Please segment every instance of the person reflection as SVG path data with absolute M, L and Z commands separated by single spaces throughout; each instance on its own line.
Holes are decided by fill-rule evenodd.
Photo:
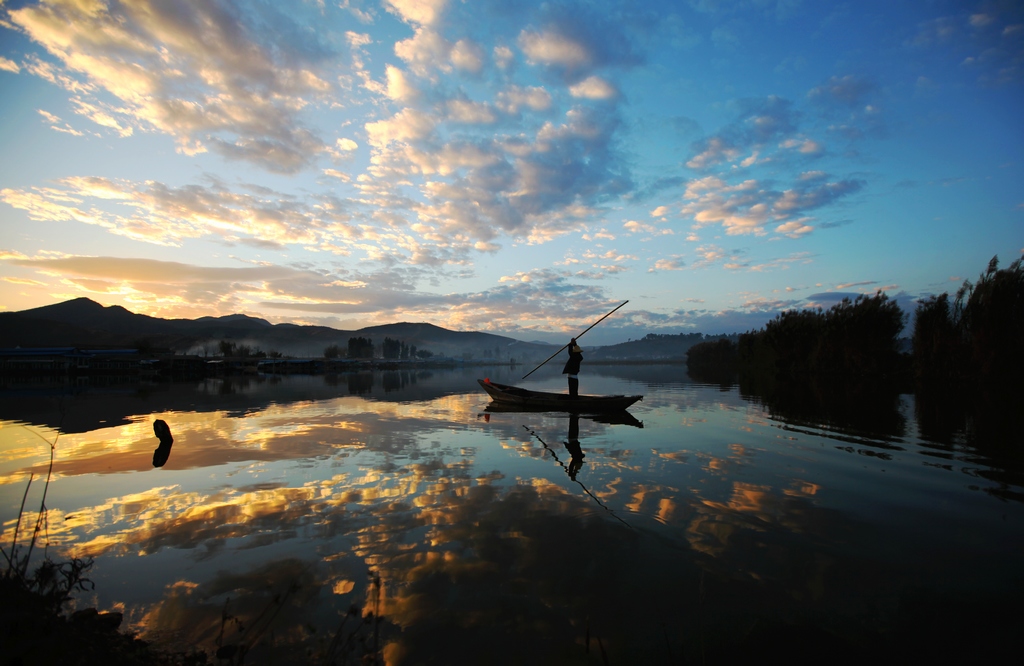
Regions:
M 571 414 L 570 418 L 568 434 L 568 441 L 565 442 L 566 447 L 570 454 L 571 459 L 566 469 L 570 478 L 575 481 L 578 472 L 583 464 L 585 455 L 582 451 L 579 440 L 579 414 Z
M 173 439 L 169 427 L 165 421 L 159 419 L 154 421 L 153 427 L 154 431 L 160 442 L 158 448 L 154 450 L 153 459 L 153 467 L 161 467 L 166 463 L 169 458 L 173 443 Z

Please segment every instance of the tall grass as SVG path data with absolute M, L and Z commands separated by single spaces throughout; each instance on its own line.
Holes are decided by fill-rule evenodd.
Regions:
M 899 336 L 904 326 L 905 316 L 896 303 L 881 291 L 872 296 L 862 295 L 853 300 L 845 299 L 824 312 L 821 308 L 787 311 L 779 314 L 761 329 L 741 334 L 737 346 L 726 340 L 696 345 L 688 351 L 688 367 L 699 374 L 715 370 L 728 371 L 734 368 L 744 375 L 775 379 L 789 379 L 811 375 L 888 376 L 900 369 Z
M 46 442 L 50 450 L 48 469 L 39 506 L 27 545 L 20 543 L 22 526 L 25 522 L 25 506 L 35 475 L 30 475 L 25 489 L 11 538 L 9 549 L 0 546 L 0 553 L 7 564 L 0 579 L 7 592 L 31 593 L 41 599 L 49 610 L 59 613 L 63 604 L 71 599 L 71 592 L 92 590 L 95 585 L 85 575 L 93 564 L 92 558 L 74 558 L 56 563 L 50 558 L 44 547 L 43 559 L 35 569 L 30 572 L 34 551 L 41 536 L 46 537 L 48 512 L 46 501 L 53 470 L 56 448 L 60 435 L 60 425 L 52 443 L 34 430 L 28 429 Z
M 993 257 L 976 282 L 965 281 L 952 300 L 947 292 L 918 304 L 913 336 L 915 368 L 918 378 L 932 380 L 981 380 L 1007 383 L 1019 379 L 1024 368 L 1024 258 L 1017 258 L 1008 268 L 999 270 L 997 257 Z

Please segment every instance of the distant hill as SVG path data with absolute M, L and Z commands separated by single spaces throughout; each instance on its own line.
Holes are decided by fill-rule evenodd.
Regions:
M 68 346 L 82 348 L 146 348 L 212 356 L 219 354 L 219 342 L 224 340 L 269 352 L 276 351 L 288 356 L 320 357 L 328 346 L 335 345 L 346 351 L 350 337 L 370 338 L 378 348 L 387 337 L 439 356 L 459 359 L 508 361 L 512 359 L 524 364 L 543 361 L 559 347 L 541 342 L 526 342 L 491 333 L 454 331 L 431 324 L 402 322 L 349 331 L 322 326 L 306 326 L 291 324 L 272 324 L 266 320 L 241 314 L 193 319 L 166 319 L 134 313 L 120 306 L 104 306 L 86 297 L 18 312 L 0 313 L 0 347 L 29 347 Z M 699 333 L 663 334 L 652 333 L 641 339 L 604 347 L 585 347 L 586 361 L 647 361 L 652 360 L 683 361 L 688 348 L 704 340 L 735 336 L 705 336 Z
M 737 339 L 739 335 L 706 336 L 700 333 L 662 334 L 651 333 L 641 339 L 628 341 L 624 343 L 596 348 L 588 352 L 586 356 L 587 360 L 596 361 L 646 361 L 650 360 L 685 361 L 687 350 L 694 345 L 709 340 L 724 338 Z
M 133 313 L 120 306 L 104 306 L 86 297 L 14 313 L 0 313 L 0 347 L 72 346 L 83 348 L 135 347 L 142 345 L 152 348 L 173 350 L 180 353 L 216 354 L 219 341 L 224 340 L 294 356 L 321 356 L 326 347 L 334 344 L 346 350 L 350 336 L 369 338 L 378 346 L 388 337 L 440 356 L 478 360 L 488 358 L 504 361 L 514 358 L 521 362 L 545 358 L 557 348 L 547 344 L 522 342 L 509 337 L 485 333 L 452 331 L 427 323 L 396 323 L 350 331 L 321 326 L 275 325 L 262 319 L 240 314 L 194 319 L 166 319 Z

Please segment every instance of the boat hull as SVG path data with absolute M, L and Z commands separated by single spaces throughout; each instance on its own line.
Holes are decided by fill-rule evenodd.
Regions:
M 535 391 L 498 383 L 484 379 L 478 381 L 495 403 L 504 406 L 517 407 L 523 410 L 540 410 L 563 411 L 575 413 L 596 413 L 622 411 L 643 398 L 639 395 L 627 396 L 620 395 L 606 396 L 595 396 L 581 395 L 574 397 L 568 395 Z

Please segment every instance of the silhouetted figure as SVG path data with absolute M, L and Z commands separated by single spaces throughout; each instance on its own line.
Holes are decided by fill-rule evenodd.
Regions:
M 169 458 L 173 443 L 173 439 L 169 427 L 165 421 L 157 419 L 153 423 L 154 432 L 160 441 L 160 445 L 155 449 L 153 457 L 153 467 L 161 467 L 166 463 Z
M 576 476 L 584 461 L 585 456 L 581 448 L 579 440 L 579 415 L 573 413 L 570 418 L 568 437 L 568 441 L 565 442 L 566 447 L 570 454 L 571 459 L 567 468 L 567 473 L 572 480 L 576 481 Z
M 583 358 L 582 350 L 577 344 L 575 338 L 572 338 L 568 346 L 569 358 L 564 367 L 562 373 L 568 375 L 568 381 L 569 395 L 572 397 L 578 397 L 578 390 L 579 384 L 578 375 Z

